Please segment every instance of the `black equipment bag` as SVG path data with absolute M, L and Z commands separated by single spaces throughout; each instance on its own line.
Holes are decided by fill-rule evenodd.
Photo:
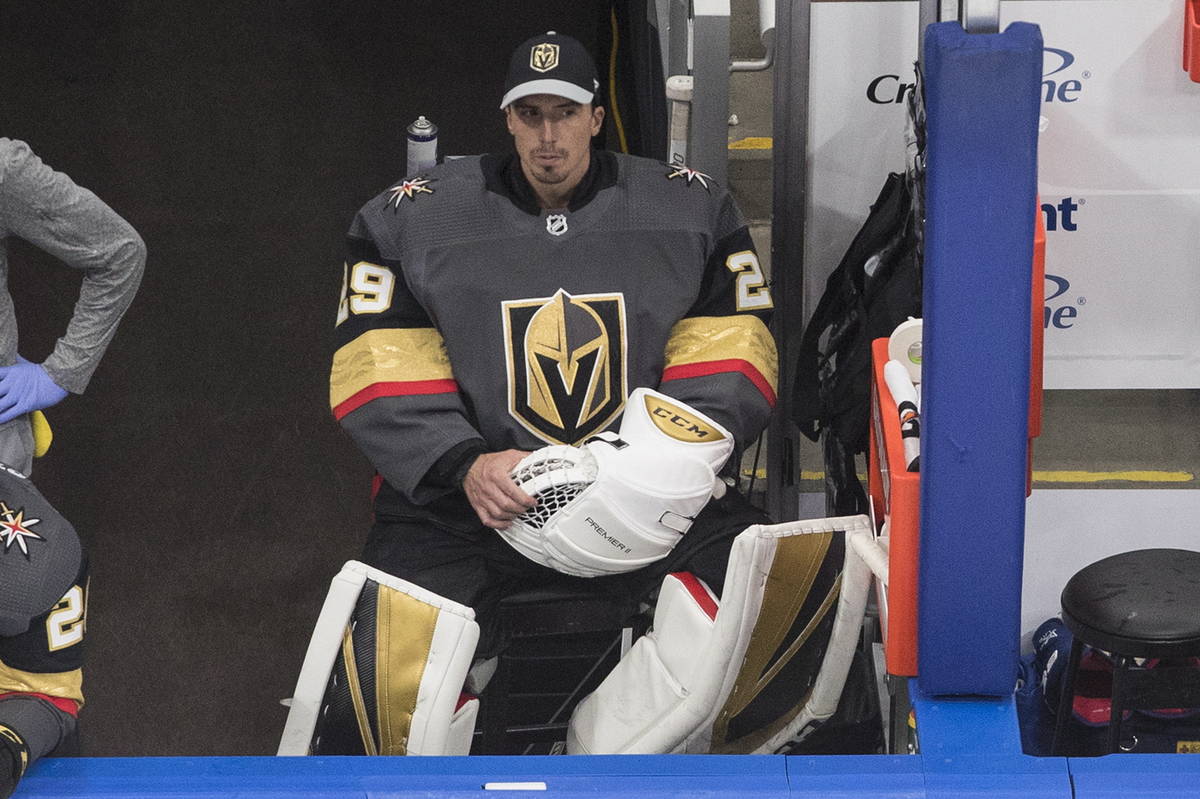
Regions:
M 801 338 L 792 396 L 793 420 L 809 440 L 822 441 L 826 464 L 826 487 L 831 513 L 865 513 L 867 500 L 854 472 L 854 454 L 867 451 L 869 432 L 872 339 L 889 336 L 899 323 L 921 315 L 921 270 L 910 186 L 903 174 L 890 173 L 865 221 L 836 269 L 830 274 L 823 294 Z

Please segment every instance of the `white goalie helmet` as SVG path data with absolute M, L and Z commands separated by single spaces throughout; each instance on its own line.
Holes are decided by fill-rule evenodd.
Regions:
M 589 577 L 627 572 L 660 560 L 670 552 L 708 501 L 724 492 L 725 484 L 716 476 L 733 450 L 733 438 L 719 423 L 679 401 L 647 388 L 638 388 L 628 398 L 619 433 L 602 433 L 580 447 L 561 445 L 545 447 L 528 455 L 513 470 L 513 479 L 539 503 L 516 519 L 507 530 L 498 531 L 514 548 L 532 560 L 566 574 Z

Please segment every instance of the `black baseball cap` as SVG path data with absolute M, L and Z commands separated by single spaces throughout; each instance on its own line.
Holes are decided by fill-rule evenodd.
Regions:
M 563 97 L 582 104 L 592 103 L 599 86 L 594 61 L 585 47 L 577 39 L 551 31 L 529 39 L 517 47 L 512 55 L 505 85 L 505 93 L 499 107 L 504 109 L 517 99 L 536 94 L 549 94 Z

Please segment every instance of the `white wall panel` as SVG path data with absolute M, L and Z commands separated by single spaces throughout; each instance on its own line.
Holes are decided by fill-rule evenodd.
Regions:
M 1046 46 L 1039 167 L 1041 196 L 1047 224 L 1047 312 L 1045 382 L 1047 388 L 1200 388 L 1200 126 L 1200 84 L 1190 81 L 1181 65 L 1184 0 L 1010 0 L 1001 6 L 1001 26 L 1018 19 L 1040 24 Z M 917 50 L 918 2 L 813 2 L 805 300 L 807 316 L 821 295 L 825 279 L 841 258 L 888 172 L 903 169 L 904 84 L 911 83 Z

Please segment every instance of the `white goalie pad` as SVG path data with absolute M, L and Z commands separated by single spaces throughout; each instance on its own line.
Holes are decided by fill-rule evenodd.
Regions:
M 553 446 L 534 451 L 517 465 L 512 476 L 523 489 L 538 500 L 538 506 L 517 518 L 501 535 L 524 556 L 566 574 L 589 577 L 628 572 L 666 557 L 691 525 L 694 518 L 714 495 L 719 496 L 725 485 L 716 476 L 733 450 L 733 437 L 714 420 L 676 400 L 644 387 L 630 394 L 618 434 L 600 434 L 581 447 Z
M 577 706 L 569 724 L 567 748 L 571 754 L 770 753 L 807 735 L 835 712 L 858 641 L 872 573 L 845 542 L 850 533 L 872 530 L 866 515 L 750 527 L 734 540 L 720 605 L 695 577 L 672 575 L 663 580 L 651 631 L 639 639 L 598 688 Z M 812 669 L 796 658 L 823 630 L 828 631 L 828 644 L 813 654 Z M 805 681 L 797 678 L 789 664 L 809 671 Z
M 479 701 L 461 694 L 480 634 L 472 609 L 354 560 L 348 561 L 332 581 L 303 661 L 277 755 L 339 754 L 446 755 L 469 753 Z

